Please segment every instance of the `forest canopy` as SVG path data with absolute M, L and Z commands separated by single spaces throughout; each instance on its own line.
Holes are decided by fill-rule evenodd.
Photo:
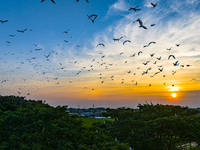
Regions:
M 200 117 L 198 109 L 190 109 L 187 107 L 168 105 L 163 105 L 159 104 L 155 105 L 138 105 L 138 110 L 124 107 L 116 109 L 107 108 L 103 115 L 112 117 L 114 121 L 97 122 L 88 127 L 83 126 L 83 119 L 77 116 L 70 116 L 67 111 L 67 106 L 61 106 L 53 107 L 45 103 L 41 100 L 27 100 L 23 97 L 9 96 L 0 96 L 0 149 L 5 150 L 23 149 L 25 150 L 29 149 L 46 150 L 93 150 L 126 150 L 130 149 L 141 150 L 161 150 L 186 149 L 184 144 L 196 142 L 196 146 L 192 149 L 199 149 L 200 141 Z

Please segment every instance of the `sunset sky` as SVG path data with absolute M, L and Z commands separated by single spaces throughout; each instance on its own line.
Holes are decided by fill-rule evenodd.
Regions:
M 0 95 L 8 95 L 25 96 L 27 99 L 44 100 L 49 104 L 54 106 L 61 105 L 67 105 L 70 107 L 93 107 L 110 107 L 114 108 L 124 106 L 136 108 L 138 103 L 144 104 L 145 102 L 156 104 L 169 104 L 200 108 L 200 0 L 140 0 L 88 0 L 89 4 L 84 0 L 54 0 L 56 4 L 52 4 L 51 0 L 45 0 L 42 4 L 40 0 L 2 0 L 0 6 L 0 19 L 3 23 L 0 22 Z M 87 17 L 93 14 L 98 15 L 93 22 Z M 138 17 L 147 29 L 139 27 Z M 138 11 L 129 10 L 137 6 Z M 150 3 L 157 4 L 154 8 Z M 22 33 L 16 30 L 26 30 Z M 119 39 L 117 42 L 112 39 Z M 127 40 L 131 42 L 123 42 Z

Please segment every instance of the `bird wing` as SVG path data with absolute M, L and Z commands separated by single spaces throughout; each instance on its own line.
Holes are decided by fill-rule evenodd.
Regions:
M 132 42 L 129 40 L 127 40 L 123 42 L 123 46 L 126 42 Z
M 128 11 L 135 9 L 131 7 L 130 8 Z
M 139 22 L 140 26 L 143 26 L 143 23 L 138 17 L 137 21 Z
M 41 3 L 45 1 L 46 0 L 42 0 Z
M 151 3 L 152 6 L 155 7 L 155 4 Z
M 139 5 L 134 8 L 136 9 Z
M 87 3 L 90 3 L 88 2 L 90 1 L 86 0 Z
M 142 25 L 143 28 L 146 29 L 148 28 Z
M 55 4 L 56 4 L 54 0 L 50 0 Z
M 6 21 L 2 21 L 2 24 L 4 22 L 8 22 L 8 20 L 4 20 Z

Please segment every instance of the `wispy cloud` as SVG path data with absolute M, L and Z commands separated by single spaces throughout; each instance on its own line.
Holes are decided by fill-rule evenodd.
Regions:
M 198 36 L 200 33 L 200 26 L 199 11 L 193 9 L 185 3 L 181 3 L 181 1 L 170 2 L 163 4 L 159 0 L 158 6 L 154 9 L 144 9 L 137 13 L 134 12 L 125 16 L 125 17 L 103 31 L 101 33 L 97 34 L 94 40 L 95 46 L 98 42 L 102 42 L 107 46 L 103 47 L 95 48 L 91 53 L 101 61 L 101 55 L 97 54 L 99 50 L 105 57 L 102 61 L 106 63 L 100 70 L 105 69 L 105 65 L 111 70 L 109 76 L 113 74 L 119 75 L 119 77 L 124 78 L 131 80 L 131 76 L 126 73 L 131 70 L 132 73 L 136 72 L 138 76 L 134 76 L 135 79 L 144 82 L 150 82 L 149 77 L 159 70 L 157 66 L 162 65 L 164 68 L 163 74 L 169 74 L 172 78 L 172 70 L 176 70 L 187 74 L 187 70 L 179 67 L 181 66 L 174 66 L 175 61 L 179 61 L 180 65 L 190 64 L 193 68 L 200 67 L 200 65 L 195 63 L 199 58 L 193 56 L 198 56 L 200 53 L 196 50 L 200 45 L 198 41 Z M 134 23 L 132 22 L 138 18 L 140 18 L 148 29 L 139 28 L 138 22 Z M 125 2 L 123 1 L 119 1 L 110 8 L 118 10 L 124 10 L 122 6 L 119 9 L 117 4 Z M 143 71 L 150 67 L 152 68 L 148 75 L 142 76 Z M 156 41 L 156 44 L 152 44 L 146 48 L 142 47 L 152 41 Z M 124 37 L 119 41 L 115 42 L 111 39 L 120 37 L 122 36 Z M 168 60 L 168 56 L 171 54 L 175 55 L 176 59 L 172 59 Z M 130 40 L 132 43 L 121 44 L 126 40 Z M 118 67 L 109 67 L 108 63 L 114 64 Z M 146 66 L 142 64 L 147 61 L 151 62 Z M 143 52 L 139 57 L 137 53 L 141 50 Z M 155 53 L 155 57 L 150 57 L 150 53 Z M 172 47 L 171 52 L 165 49 Z M 163 58 L 159 61 L 156 59 L 161 56 Z M 157 24 L 153 27 L 151 27 L 151 24 Z M 129 57 L 134 54 L 135 52 L 135 57 Z M 188 74 L 188 77 L 191 77 L 191 74 Z M 180 43 L 179 47 L 175 46 Z M 157 61 L 156 65 L 152 64 Z M 138 66 L 141 68 L 137 70 Z M 173 78 L 177 79 L 177 76 Z M 189 70 L 191 68 L 186 68 Z
M 114 13 L 115 15 L 117 11 L 118 12 L 127 11 L 128 7 L 128 4 L 124 1 L 126 0 L 118 0 L 118 1 L 114 3 L 114 4 L 110 6 L 108 11 L 106 15 L 105 16 L 106 19 L 107 17 L 113 15 Z
M 110 6 L 109 11 L 114 10 L 112 11 L 117 11 L 115 10 L 120 11 L 126 11 L 127 9 L 127 5 L 124 0 L 118 0 L 117 2 Z

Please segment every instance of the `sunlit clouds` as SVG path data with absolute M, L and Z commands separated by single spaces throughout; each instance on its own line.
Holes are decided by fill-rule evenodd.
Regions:
M 43 98 L 56 106 L 56 99 L 60 99 L 57 104 L 70 104 L 75 105 L 74 101 L 85 101 L 103 103 L 106 107 L 106 102 L 123 101 L 129 104 L 143 103 L 151 100 L 155 103 L 164 103 L 177 102 L 180 106 L 183 99 L 185 105 L 190 98 L 187 93 L 200 90 L 200 69 L 200 46 L 199 37 L 200 33 L 199 2 L 194 0 L 190 1 L 173 0 L 167 1 L 153 1 L 145 0 L 141 2 L 128 2 L 124 0 L 118 0 L 104 8 L 105 12 L 98 15 L 95 23 L 89 22 L 85 16 L 85 22 L 80 22 L 81 27 L 76 31 L 67 26 L 70 32 L 64 35 L 59 31 L 60 35 L 54 31 L 54 27 L 47 32 L 56 39 L 52 42 L 39 42 L 36 37 L 32 43 L 37 43 L 37 46 L 26 44 L 22 46 L 22 41 L 18 44 L 13 40 L 10 46 L 4 46 L 4 50 L 0 57 L 1 76 L 0 81 L 1 94 L 6 95 L 13 94 L 26 96 L 28 98 Z M 88 36 L 85 30 L 90 27 L 96 31 Z M 127 11 L 131 7 L 135 7 L 139 5 L 140 11 Z M 141 28 L 137 20 L 139 17 L 147 29 Z M 110 19 L 112 20 L 106 27 L 100 28 L 102 24 Z M 25 38 L 31 31 L 27 31 L 24 35 L 20 35 L 20 38 Z M 77 39 L 72 35 L 76 32 L 81 32 Z M 46 37 L 33 29 L 32 33 Z M 193 95 L 196 100 L 199 96 L 197 91 Z M 154 3 L 158 2 L 154 9 L 150 2 Z M 196 105 L 188 103 L 192 108 Z M 120 13 L 120 18 L 114 17 Z M 29 35 L 31 39 L 37 36 Z M 97 45 L 102 42 L 105 46 Z M 168 59 L 169 55 L 176 56 Z M 42 48 L 36 52 L 35 48 Z M 13 51 L 17 48 L 22 51 Z M 99 30 L 94 27 L 99 25 Z M 94 4 L 90 4 L 94 7 L 98 7 Z M 112 39 L 119 39 L 117 42 Z M 58 2 L 57 7 L 61 7 Z M 131 41 L 123 44 L 127 40 Z M 16 46 L 12 46 L 13 41 Z M 119 102 L 119 107 L 122 103 L 123 102 Z M 26 94 L 31 92 L 30 96 Z

